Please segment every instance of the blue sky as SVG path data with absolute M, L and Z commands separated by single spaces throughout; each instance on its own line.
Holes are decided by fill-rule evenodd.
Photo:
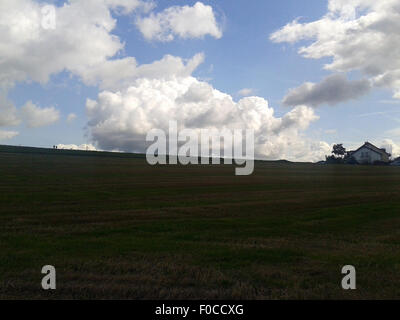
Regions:
M 218 38 L 209 34 L 199 37 L 175 37 L 173 41 L 160 41 L 146 39 L 141 31 L 135 23 L 139 14 L 136 10 L 124 15 L 109 9 L 117 23 L 110 34 L 118 37 L 125 47 L 107 60 L 116 60 L 128 57 L 134 57 L 138 65 L 151 64 L 167 55 L 181 58 L 185 61 L 200 53 L 204 53 L 204 60 L 191 75 L 199 81 L 207 82 L 214 88 L 229 95 L 237 102 L 242 98 L 238 92 L 245 88 L 252 89 L 251 95 L 264 98 L 274 110 L 275 118 L 283 117 L 296 106 L 284 106 L 282 101 L 291 89 L 299 87 L 306 82 L 319 83 L 328 76 L 337 73 L 337 70 L 324 70 L 324 65 L 332 62 L 332 57 L 327 56 L 319 59 L 310 59 L 302 56 L 298 51 L 301 46 L 313 44 L 314 39 L 294 41 L 272 41 L 269 36 L 297 18 L 302 23 L 317 21 L 327 14 L 328 1 L 314 0 L 255 1 L 229 0 L 208 1 L 204 0 L 203 4 L 211 7 L 222 36 Z M 81 75 L 67 70 L 60 72 L 52 72 L 47 82 L 41 83 L 28 76 L 21 81 L 15 81 L 14 87 L 7 89 L 7 98 L 19 110 L 29 101 L 40 108 L 54 107 L 60 114 L 59 120 L 47 126 L 29 127 L 23 121 L 17 126 L 5 126 L 0 129 L 17 131 L 18 135 L 0 143 L 47 147 L 58 144 L 96 144 L 88 127 L 88 118 L 86 110 L 87 98 L 96 101 L 100 92 L 107 90 L 117 93 L 117 89 L 102 88 L 96 83 L 91 85 L 82 80 Z M 311 122 L 300 132 L 295 131 L 299 138 L 304 137 L 309 140 L 325 142 L 329 145 L 342 142 L 352 148 L 368 140 L 379 144 L 385 139 L 390 139 L 396 142 L 396 137 L 389 133 L 399 128 L 400 114 L 400 101 L 392 98 L 395 85 L 375 87 L 364 95 L 330 105 L 330 102 L 312 107 L 313 111 L 319 119 Z M 151 14 L 155 15 L 173 6 L 194 6 L 196 1 L 164 1 L 154 1 L 155 5 L 151 11 L 139 13 L 141 17 L 147 17 Z M 346 75 L 350 81 L 365 78 L 362 67 L 346 71 Z M 72 112 L 77 118 L 67 124 L 66 119 Z M 65 1 L 55 1 L 54 3 L 60 8 Z M 287 150 L 277 157 L 289 154 Z M 371 12 L 378 9 L 370 7 Z

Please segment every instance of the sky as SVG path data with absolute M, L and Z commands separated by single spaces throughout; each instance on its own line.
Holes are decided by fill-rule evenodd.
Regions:
M 85 0 L 53 1 L 25 0 L 2 0 L 0 4 L 0 144 L 46 147 L 57 145 L 61 147 L 131 152 L 145 152 L 145 133 L 154 128 L 167 129 L 170 120 L 178 121 L 180 128 L 231 128 L 254 129 L 256 138 L 256 156 L 272 160 L 319 161 L 329 154 L 334 143 L 343 143 L 347 149 L 353 149 L 368 141 L 387 149 L 395 156 L 400 156 L 400 3 L 396 0 L 293 0 L 271 1 L 218 0 L 208 1 Z

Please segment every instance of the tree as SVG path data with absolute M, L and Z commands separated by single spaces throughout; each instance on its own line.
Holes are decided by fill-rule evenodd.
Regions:
M 332 154 L 333 154 L 339 158 L 344 158 L 346 154 L 346 150 L 343 146 L 343 144 L 335 144 L 333 147 Z

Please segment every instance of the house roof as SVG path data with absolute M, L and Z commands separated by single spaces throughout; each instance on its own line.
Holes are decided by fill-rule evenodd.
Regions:
M 392 155 L 386 152 L 386 149 L 382 148 L 379 148 L 375 146 L 369 142 L 365 142 L 365 144 L 361 146 L 361 147 L 356 150 L 348 152 L 351 154 L 353 154 L 355 153 L 363 148 L 367 148 L 379 154 L 383 155 L 387 155 L 389 157 Z

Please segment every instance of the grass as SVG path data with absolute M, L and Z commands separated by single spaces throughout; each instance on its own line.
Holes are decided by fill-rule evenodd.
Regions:
M 400 169 L 393 167 L 381 167 L 299 164 L 276 162 L 257 162 L 254 175 L 248 176 L 234 176 L 234 166 L 149 166 L 141 155 L 132 155 L 5 147 L 0 148 L 0 299 L 273 299 L 399 299 L 400 281 Z M 41 289 L 41 267 L 48 264 L 55 265 L 57 272 L 57 290 L 49 292 Z M 357 268 L 357 291 L 341 290 L 341 267 L 349 263 Z

